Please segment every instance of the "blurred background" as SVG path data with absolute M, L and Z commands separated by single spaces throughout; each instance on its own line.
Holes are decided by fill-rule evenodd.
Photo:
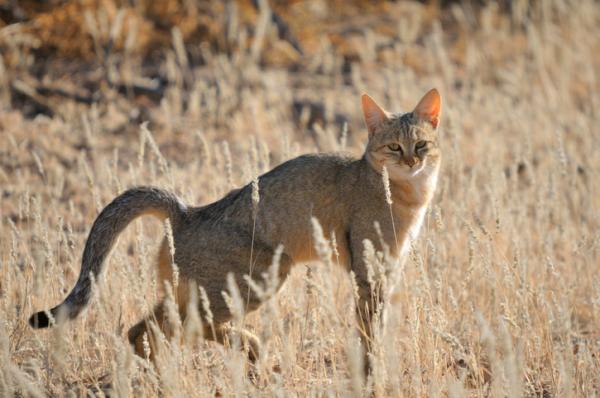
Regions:
M 548 18 L 559 21 L 569 2 L 486 1 L 301 1 L 255 0 L 221 1 L 167 0 L 162 1 L 130 0 L 31 1 L 2 0 L 0 7 L 0 95 L 4 109 L 16 110 L 27 119 L 38 115 L 70 117 L 74 110 L 94 107 L 102 114 L 110 112 L 111 117 L 104 121 L 106 131 L 115 134 L 137 129 L 139 122 L 148 120 L 157 124 L 170 123 L 171 132 L 200 125 L 240 127 L 232 118 L 231 110 L 248 105 L 247 96 L 263 90 L 272 98 L 280 97 L 275 112 L 296 123 L 293 129 L 334 124 L 339 128 L 346 120 L 358 128 L 357 95 L 364 91 L 384 94 L 379 100 L 398 111 L 417 100 L 409 97 L 404 104 L 394 103 L 407 84 L 427 88 L 435 85 L 447 92 L 463 92 L 476 82 L 490 85 L 505 81 L 513 63 L 524 61 L 524 53 L 532 53 L 529 26 Z M 584 99 L 591 88 L 580 84 L 571 87 Z M 168 115 L 161 111 L 161 101 L 169 110 Z

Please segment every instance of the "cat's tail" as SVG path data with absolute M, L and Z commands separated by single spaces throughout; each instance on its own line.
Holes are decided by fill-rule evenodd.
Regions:
M 32 315 L 29 320 L 29 324 L 34 328 L 45 328 L 52 325 L 56 320 L 73 319 L 85 308 L 91 297 L 92 277 L 96 280 L 102 270 L 105 260 L 120 234 L 131 221 L 144 214 L 151 214 L 162 219 L 169 218 L 174 230 L 183 220 L 187 212 L 186 206 L 174 195 L 164 190 L 151 187 L 137 187 L 125 191 L 104 208 L 95 221 L 89 234 L 83 254 L 81 271 L 77 283 L 66 299 L 62 303 L 48 311 L 41 311 Z

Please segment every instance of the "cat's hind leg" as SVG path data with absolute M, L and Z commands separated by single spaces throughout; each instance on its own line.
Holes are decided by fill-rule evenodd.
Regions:
M 166 300 L 164 299 L 155 306 L 151 315 L 143 319 L 128 330 L 128 336 L 129 342 L 133 345 L 135 353 L 141 357 L 148 355 L 154 360 L 156 352 L 158 348 L 156 332 L 151 326 L 153 322 L 168 340 L 174 336 L 177 322 L 185 320 L 187 309 L 187 305 L 189 298 L 189 283 L 186 281 L 179 281 L 178 277 L 174 277 L 174 272 L 175 268 L 172 263 L 172 257 L 166 238 L 161 245 L 158 256 L 158 277 L 160 288 L 165 297 L 167 286 L 170 285 L 171 295 L 178 312 L 179 320 L 176 319 L 177 316 L 173 313 L 169 314 L 166 308 Z M 144 344 L 144 335 L 146 335 L 147 344 Z
M 128 334 L 128 340 L 133 347 L 135 354 L 143 358 L 147 358 L 155 362 L 158 350 L 158 345 L 156 332 L 159 330 L 167 337 L 171 334 L 168 322 L 165 318 L 164 301 L 155 306 L 152 315 L 139 321 L 139 322 L 129 329 Z M 152 324 L 158 326 L 153 329 Z
M 172 257 L 167 244 L 163 242 L 159 255 L 158 269 L 161 285 L 169 285 L 178 287 L 172 291 L 182 321 L 186 320 L 190 297 L 196 297 L 198 302 L 193 304 L 197 309 L 204 327 L 204 338 L 223 344 L 234 338 L 239 339 L 242 349 L 247 350 L 249 359 L 252 363 L 258 358 L 260 349 L 260 340 L 247 330 L 230 326 L 229 322 L 232 318 L 231 310 L 222 293 L 229 292 L 228 275 L 232 275 L 239 292 L 243 313 L 255 311 L 263 301 L 249 285 L 245 276 L 250 274 L 259 287 L 266 288 L 267 282 L 262 276 L 269 273 L 276 251 L 268 246 L 247 238 L 239 231 L 230 231 L 220 242 L 228 242 L 226 247 L 221 246 L 217 252 L 214 247 L 203 247 L 195 244 L 192 251 L 184 242 L 177 248 L 175 260 L 180 265 L 178 278 L 174 278 L 173 272 L 176 268 L 172 264 Z M 152 316 L 139 322 L 129 332 L 129 339 L 137 354 L 144 357 L 149 345 L 151 352 L 157 350 L 156 337 L 151 324 L 152 320 L 170 341 L 175 332 L 164 301 L 155 308 Z M 282 285 L 290 271 L 292 264 L 291 258 L 283 252 L 278 254 L 279 268 L 277 289 Z M 200 294 L 190 295 L 191 285 L 196 289 L 201 287 L 208 302 L 204 303 Z M 213 239 L 219 239 L 223 230 L 217 230 L 212 233 Z M 210 318 L 206 312 L 205 305 L 210 310 Z M 144 333 L 148 342 L 144 348 Z M 250 258 L 254 259 L 250 267 Z
M 232 327 L 230 320 L 234 317 L 232 313 L 245 314 L 257 310 L 269 294 L 274 294 L 280 288 L 290 272 L 292 261 L 290 257 L 283 253 L 279 258 L 279 271 L 276 275 L 272 275 L 271 265 L 275 252 L 271 249 L 255 243 L 253 267 L 244 261 L 236 263 L 235 258 L 229 258 L 225 261 L 228 266 L 217 272 L 217 277 L 204 284 L 198 281 L 199 286 L 201 286 L 205 297 L 199 300 L 198 309 L 205 327 L 204 332 L 205 339 L 231 346 L 232 339 L 239 341 L 241 349 L 247 350 L 249 362 L 255 362 L 260 354 L 260 340 L 236 321 Z M 256 287 L 264 292 L 274 288 L 266 296 L 262 296 L 255 291 Z M 238 295 L 238 300 L 225 300 L 226 295 Z M 233 293 L 228 279 L 233 281 L 238 293 Z M 248 281 L 250 273 L 256 286 L 252 288 Z M 271 279 L 275 276 L 276 282 Z M 207 310 L 211 311 L 208 317 Z M 213 327 L 206 326 L 212 323 Z

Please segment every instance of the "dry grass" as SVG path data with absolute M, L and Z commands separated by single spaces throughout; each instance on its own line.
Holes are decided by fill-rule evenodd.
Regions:
M 158 68 L 166 80 L 159 102 L 105 84 L 94 106 L 62 98 L 48 102 L 49 116 L 25 117 L 21 109 L 3 100 L 0 122 L 0 396 L 64 396 L 108 393 L 115 396 L 202 396 L 220 395 L 335 396 L 360 395 L 351 288 L 347 274 L 320 264 L 299 265 L 281 293 L 245 320 L 261 339 L 267 353 L 249 378 L 240 352 L 200 341 L 185 345 L 166 343 L 159 369 L 132 354 L 123 333 L 156 302 L 156 282 L 153 267 L 157 244 L 164 232 L 159 222 L 138 220 L 122 235 L 86 316 L 50 331 L 32 331 L 26 321 L 31 312 L 59 303 L 75 282 L 87 232 L 101 207 L 127 186 L 150 184 L 172 189 L 192 204 L 214 201 L 233 187 L 251 182 L 254 175 L 300 153 L 346 149 L 359 156 L 366 138 L 359 111 L 359 96 L 364 90 L 393 110 L 409 110 L 428 87 L 438 86 L 444 98 L 442 129 L 444 160 L 437 193 L 421 235 L 404 270 L 389 316 L 389 326 L 379 343 L 373 384 L 386 396 L 594 396 L 600 394 L 600 130 L 600 42 L 600 8 L 596 2 L 549 0 L 530 10 L 520 1 L 507 13 L 492 5 L 478 10 L 456 6 L 440 9 L 409 3 L 384 7 L 405 16 L 383 34 L 366 16 L 352 20 L 361 27 L 349 42 L 361 50 L 359 59 L 344 58 L 333 50 L 337 35 L 322 35 L 319 49 L 310 53 L 294 71 L 264 66 L 255 56 L 265 50 L 256 39 L 230 56 L 203 50 L 204 65 L 188 62 L 177 35 Z M 140 61 L 125 51 L 101 66 L 126 83 L 144 74 Z M 17 31 L 0 29 L 2 40 L 14 43 L 12 57 L 23 49 Z M 0 98 L 10 98 L 11 81 L 0 77 Z M 340 117 L 348 121 L 348 134 L 342 134 Z M 148 129 L 138 127 L 149 119 Z

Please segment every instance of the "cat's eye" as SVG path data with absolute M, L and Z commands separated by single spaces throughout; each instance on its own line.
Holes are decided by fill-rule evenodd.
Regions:
M 401 152 L 402 150 L 401 146 L 399 144 L 393 143 L 386 146 L 391 150 L 397 152 Z
M 426 147 L 427 146 L 427 142 L 425 141 L 418 141 L 415 146 L 415 148 L 417 151 L 422 149 Z

